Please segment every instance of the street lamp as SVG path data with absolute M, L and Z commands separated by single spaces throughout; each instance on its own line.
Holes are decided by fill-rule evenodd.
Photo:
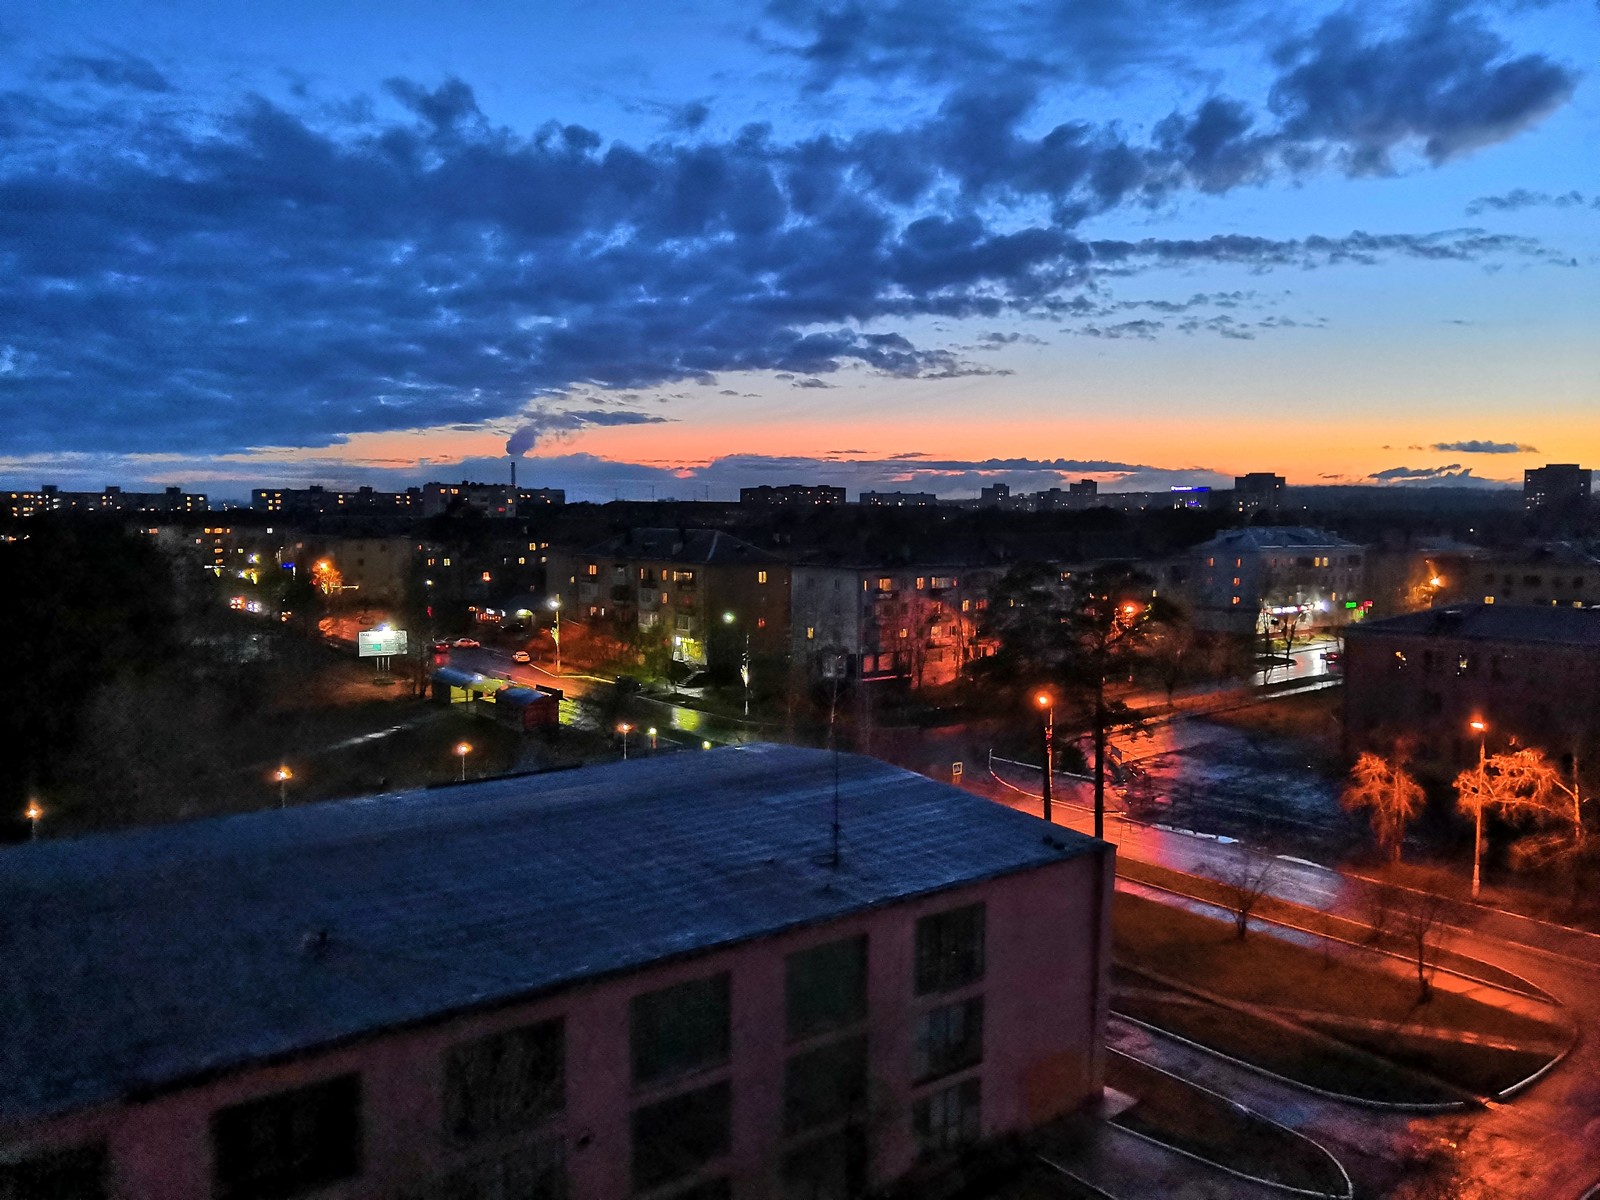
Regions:
M 1471 897 L 1476 901 L 1480 895 L 1481 872 L 1482 822 L 1487 790 L 1486 753 L 1485 739 L 1488 726 L 1480 717 L 1469 722 L 1469 727 L 1479 735 L 1480 749 L 1478 768 L 1478 792 L 1475 816 L 1474 849 Z
M 751 674 L 750 663 L 750 636 L 747 630 L 744 635 L 744 646 L 740 669 L 740 675 L 744 690 L 744 717 L 749 718 L 750 706 Z M 731 611 L 724 611 L 723 620 L 725 624 L 730 625 L 734 624 L 736 619 L 735 614 Z
M 647 730 L 647 735 L 649 739 L 649 747 L 653 753 L 657 748 L 658 731 L 656 727 L 649 727 Z
M 1044 758 L 1042 795 L 1043 803 L 1043 819 L 1053 823 L 1052 810 L 1053 752 L 1053 697 L 1044 691 L 1036 695 L 1035 700 L 1043 715 L 1043 736 Z
M 288 781 L 293 778 L 293 773 L 287 765 L 280 765 L 273 774 L 273 778 L 278 785 L 280 808 L 284 808 L 286 804 L 286 786 Z
M 622 722 L 617 725 L 617 730 L 621 736 L 622 740 L 622 757 L 625 762 L 628 758 L 628 736 L 633 727 L 628 722 Z
M 30 798 L 24 814 L 26 818 L 30 823 L 30 841 L 36 840 L 38 824 L 45 812 L 36 799 Z
M 561 601 L 559 597 L 553 597 L 548 600 L 548 607 L 554 612 L 554 623 L 552 629 L 552 637 L 555 653 L 555 674 L 560 676 L 561 670 L 560 620 L 561 610 Z
M 465 767 L 466 759 L 473 749 L 470 743 L 462 741 L 453 748 L 453 752 L 458 758 L 459 771 L 458 776 L 458 782 L 465 782 Z

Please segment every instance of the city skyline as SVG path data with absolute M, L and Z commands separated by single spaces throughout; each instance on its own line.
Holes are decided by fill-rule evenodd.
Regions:
M 7 18 L 0 81 L 0 247 L 2 482 L 12 487 L 182 486 L 226 497 L 260 486 L 400 486 L 426 478 L 505 479 L 510 454 L 525 485 L 565 487 L 572 499 L 729 496 L 742 484 L 797 481 L 970 496 L 992 482 L 1031 492 L 1090 476 L 1108 491 L 1222 484 L 1252 469 L 1285 473 L 1291 484 L 1519 481 L 1528 466 L 1600 460 L 1596 195 L 1582 171 L 1600 123 L 1592 81 L 1579 68 L 1600 56 L 1600 18 L 1589 3 L 1380 5 L 1134 4 L 1113 6 L 825 5 L 789 0 L 734 11 L 721 6 L 475 6 L 468 17 L 368 6 L 287 8 L 266 28 L 239 13 L 176 1 L 131 12 L 97 2 Z

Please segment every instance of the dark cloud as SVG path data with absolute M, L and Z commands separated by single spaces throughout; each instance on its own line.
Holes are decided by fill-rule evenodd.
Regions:
M 1458 462 L 1447 465 L 1421 468 L 1405 467 L 1396 467 L 1372 473 L 1365 478 L 1379 483 L 1423 485 L 1474 486 L 1493 487 L 1502 486 L 1499 482 L 1475 476 L 1471 467 L 1463 467 Z
M 1429 448 L 1436 451 L 1447 452 L 1481 454 L 1505 454 L 1538 453 L 1537 448 L 1528 444 L 1499 442 L 1488 440 L 1468 440 L 1464 441 L 1434 443 Z
M 91 82 L 108 88 L 160 93 L 172 91 L 172 84 L 155 66 L 145 59 L 131 55 L 103 56 L 66 55 L 53 58 L 47 62 L 41 74 L 44 79 L 54 82 Z
M 673 418 L 614 409 L 596 410 L 550 410 L 537 408 L 525 415 L 522 423 L 506 440 L 506 453 L 516 458 L 552 440 L 561 440 L 588 427 L 667 423 Z
M 1465 210 L 1468 216 L 1475 216 L 1487 211 L 1514 211 L 1530 207 L 1554 207 L 1559 208 L 1580 207 L 1590 204 L 1595 207 L 1600 207 L 1600 196 L 1589 202 L 1583 194 L 1575 190 L 1557 194 L 1531 191 L 1523 188 L 1516 188 L 1506 193 L 1479 197 L 1469 203 Z
M 1282 121 L 1281 136 L 1299 144 L 1325 143 L 1343 155 L 1348 171 L 1366 173 L 1389 171 L 1394 150 L 1415 144 L 1435 164 L 1508 138 L 1545 116 L 1569 98 L 1578 78 L 1571 70 L 1540 54 L 1513 55 L 1507 42 L 1461 0 L 1423 0 L 1404 27 L 1390 35 L 1374 34 L 1369 15 L 1347 9 L 1324 20 L 1311 35 L 1284 43 L 1275 56 L 1284 73 L 1271 90 L 1271 108 Z

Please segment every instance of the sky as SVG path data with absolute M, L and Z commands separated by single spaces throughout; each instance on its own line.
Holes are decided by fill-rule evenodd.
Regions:
M 1440 0 L 1407 4 L 1208 0 L 537 0 L 351 0 L 247 5 L 233 0 L 58 0 L 0 10 L 0 486 L 180 486 L 226 499 L 263 486 L 393 487 L 469 477 L 566 488 L 571 499 L 732 498 L 741 484 L 801 482 L 970 496 L 991 482 L 1030 492 L 1090 476 L 1112 491 L 1229 483 L 1233 474 L 1274 470 L 1295 483 L 1504 483 L 1549 460 L 1600 467 L 1600 6 L 1593 0 Z

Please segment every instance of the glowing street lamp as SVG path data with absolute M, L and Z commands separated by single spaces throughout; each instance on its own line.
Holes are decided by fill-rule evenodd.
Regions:
M 560 631 L 561 601 L 559 597 L 551 597 L 547 602 L 548 607 L 554 612 L 554 622 L 552 628 L 552 638 L 555 654 L 555 674 L 560 675 L 561 671 L 561 644 Z
M 712 749 L 712 742 L 708 740 L 702 740 L 702 750 L 708 750 Z
M 647 729 L 647 734 L 651 751 L 653 752 L 657 749 L 658 729 L 652 726 Z
M 286 807 L 286 783 L 293 778 L 293 771 L 286 765 L 280 765 L 273 774 L 273 778 L 278 785 L 280 808 Z
M 453 748 L 453 753 L 457 756 L 459 765 L 458 782 L 465 782 L 465 765 L 467 757 L 474 747 L 469 743 L 462 741 Z
M 1471 896 L 1476 901 L 1480 895 L 1481 869 L 1482 826 L 1487 787 L 1485 738 L 1488 726 L 1480 717 L 1469 722 L 1469 727 L 1479 735 L 1480 749 L 1478 768 L 1478 792 L 1475 816 L 1474 849 Z
M 36 840 L 38 825 L 44 814 L 44 810 L 37 800 L 30 798 L 24 814 L 26 818 L 30 823 L 30 841 Z
M 1043 714 L 1043 736 L 1044 758 L 1042 795 L 1043 803 L 1043 818 L 1048 822 L 1052 822 L 1053 742 L 1053 698 L 1049 693 L 1041 692 L 1036 695 L 1035 700 Z
M 628 758 L 628 736 L 632 729 L 632 725 L 626 722 L 622 722 L 617 725 L 617 730 L 621 736 L 622 742 L 622 757 L 625 762 Z

